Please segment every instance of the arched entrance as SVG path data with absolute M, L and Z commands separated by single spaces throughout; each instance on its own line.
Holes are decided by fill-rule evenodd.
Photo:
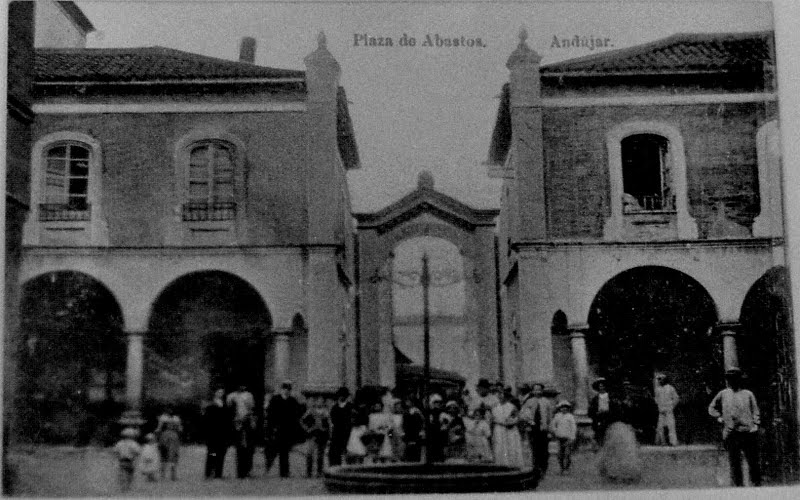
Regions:
M 681 398 L 675 414 L 679 441 L 683 443 L 712 442 L 719 439 L 719 431 L 707 413 L 707 406 L 714 392 L 723 386 L 722 376 L 723 372 L 721 349 L 712 339 L 712 327 L 718 322 L 715 305 L 706 290 L 690 276 L 666 267 L 647 266 L 631 269 L 619 274 L 605 284 L 596 296 L 590 310 L 588 342 L 590 358 L 595 373 L 608 377 L 612 386 L 621 391 L 624 382 L 629 382 L 628 390 L 635 404 L 634 425 L 640 428 L 642 442 L 653 442 L 657 415 L 653 392 L 655 374 L 661 372 L 669 375 Z
M 29 281 L 22 286 L 21 313 L 22 351 L 20 355 L 20 434 L 36 442 L 88 444 L 91 440 L 106 443 L 114 439 L 113 424 L 124 408 L 126 340 L 123 330 L 122 313 L 116 300 L 104 285 L 86 274 L 68 271 L 46 273 Z
M 737 348 L 740 365 L 748 376 L 745 384 L 755 395 L 761 411 L 761 424 L 765 431 L 762 443 L 762 459 L 765 473 L 769 478 L 778 483 L 797 481 L 800 474 L 800 455 L 798 451 L 798 427 L 796 415 L 796 396 L 794 348 L 788 277 L 785 267 L 777 267 L 769 271 L 754 284 L 746 296 L 741 311 L 741 330 L 737 338 Z
M 432 368 L 437 369 L 438 385 L 444 387 L 449 385 L 456 388 L 466 380 L 475 383 L 479 377 L 478 346 L 466 314 L 467 292 L 464 277 L 465 262 L 458 247 L 446 239 L 428 236 L 422 236 L 404 239 L 394 249 L 392 263 L 392 280 L 391 295 L 392 309 L 391 322 L 394 344 L 400 356 L 395 355 L 396 385 L 411 388 L 414 384 L 413 369 L 403 364 L 421 369 L 424 363 L 423 288 L 421 282 L 423 253 L 428 258 L 431 281 L 429 293 L 430 343 L 430 359 Z
M 246 385 L 256 398 L 257 408 L 261 407 L 264 395 L 265 339 L 271 327 L 271 318 L 266 306 L 259 295 L 247 282 L 232 274 L 216 271 L 205 271 L 188 274 L 171 283 L 159 296 L 154 305 L 145 342 L 144 414 L 151 417 L 168 405 L 175 406 L 183 418 L 188 439 L 198 437 L 200 404 L 208 398 L 213 387 L 219 385 L 230 391 L 241 384 Z

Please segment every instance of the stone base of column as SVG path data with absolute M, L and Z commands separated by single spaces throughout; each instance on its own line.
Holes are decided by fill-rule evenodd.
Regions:
M 122 429 L 123 428 L 130 427 L 135 429 L 139 433 L 141 433 L 141 428 L 146 422 L 142 416 L 139 410 L 126 410 L 122 415 L 118 421 Z
M 586 415 L 576 414 L 575 413 L 575 418 L 577 425 L 577 433 L 575 447 L 576 450 L 585 450 L 594 449 L 595 445 L 594 432 L 591 426 L 592 424 L 592 419 Z

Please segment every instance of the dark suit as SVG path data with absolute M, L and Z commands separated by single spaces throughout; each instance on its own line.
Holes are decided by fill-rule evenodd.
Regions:
M 230 441 L 232 418 L 232 413 L 229 407 L 212 403 L 206 408 L 204 418 L 204 432 L 207 449 L 207 454 L 205 466 L 205 478 L 213 477 L 218 478 L 222 478 L 225 457 Z
M 303 439 L 300 420 L 304 412 L 303 406 L 291 395 L 285 398 L 280 395 L 271 397 L 266 416 L 267 420 L 266 424 L 269 440 L 276 449 L 279 459 L 280 477 L 289 477 L 289 453 L 294 445 Z
M 349 438 L 352 427 L 353 409 L 352 403 L 348 402 L 342 406 L 337 403 L 331 408 L 330 412 L 331 436 L 329 450 L 329 466 L 341 465 L 343 456 L 346 450 L 346 446 Z
M 595 439 L 599 445 L 603 444 L 606 429 L 611 422 L 613 418 L 617 417 L 619 413 L 618 408 L 618 403 L 609 395 L 608 411 L 600 411 L 599 406 L 599 394 L 595 394 L 590 401 L 588 411 L 588 415 L 592 420 L 592 427 L 595 435 Z

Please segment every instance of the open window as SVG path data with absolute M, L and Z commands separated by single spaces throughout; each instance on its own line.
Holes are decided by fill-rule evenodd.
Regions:
M 669 211 L 674 210 L 675 202 L 672 192 L 672 182 L 668 159 L 669 144 L 667 138 L 654 134 L 636 134 L 626 137 L 621 141 L 623 186 L 623 209 L 625 213 L 641 211 Z

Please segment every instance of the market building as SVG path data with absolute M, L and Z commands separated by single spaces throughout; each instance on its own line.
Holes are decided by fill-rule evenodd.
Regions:
M 123 410 L 146 413 L 168 404 L 196 413 L 214 385 L 247 385 L 259 401 L 282 381 L 289 378 L 307 393 L 331 393 L 340 385 L 355 385 L 352 220 L 345 172 L 360 165 L 344 89 L 339 84 L 340 68 L 321 33 L 305 62 L 305 72 L 254 65 L 255 40 L 243 38 L 239 62 L 159 47 L 112 49 L 48 46 L 36 50 L 30 147 L 31 209 L 23 233 L 22 362 L 33 427 L 29 432 L 49 441 L 72 440 L 76 431 L 94 435 L 95 423 Z
M 489 154 L 490 175 L 505 179 L 498 228 L 506 384 L 541 381 L 559 386 L 564 397 L 576 401 L 576 413 L 586 415 L 591 381 L 599 375 L 643 393 L 651 392 L 656 372 L 668 373 L 683 397 L 677 421 L 681 442 L 711 442 L 717 430 L 705 413 L 711 392 L 723 386 L 722 369 L 738 365 L 750 374 L 750 383 L 761 403 L 771 448 L 788 464 L 797 453 L 793 343 L 783 237 L 777 110 L 772 33 L 680 34 L 646 44 L 541 66 L 541 57 L 527 45 L 525 32 L 508 60 L 509 82 L 503 88 Z

